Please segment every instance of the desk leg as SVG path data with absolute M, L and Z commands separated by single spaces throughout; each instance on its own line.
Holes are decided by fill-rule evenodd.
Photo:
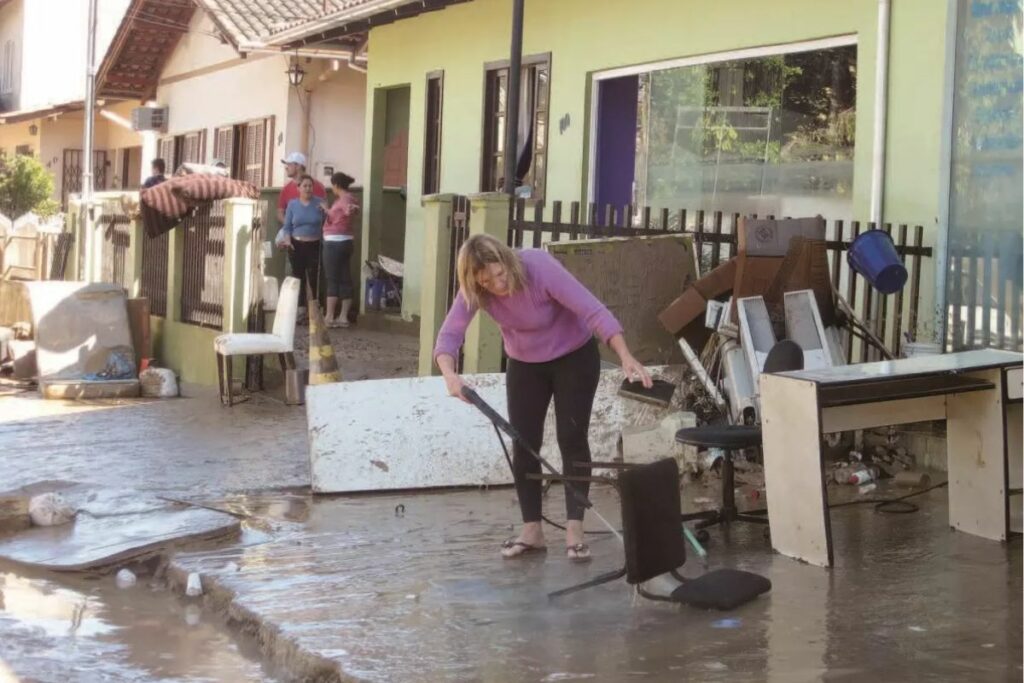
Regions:
M 969 374 L 991 381 L 996 388 L 992 390 L 951 395 L 947 397 L 947 450 L 949 485 L 949 511 L 950 525 L 955 529 L 993 540 L 1007 540 L 1007 521 L 1006 443 L 1004 425 L 1004 407 L 1002 395 L 1002 373 L 999 369 Z
M 1009 477 L 1008 488 L 1019 489 L 1024 485 L 1024 430 L 1024 403 L 1012 403 L 1006 406 L 1006 433 Z M 1024 523 L 1022 511 L 1022 495 L 1008 496 L 1010 531 L 1018 533 L 1024 532 Z
M 783 554 L 818 566 L 831 567 L 833 558 L 821 449 L 821 419 L 815 383 L 772 375 L 762 375 L 760 381 L 765 478 L 771 536 L 774 549 Z

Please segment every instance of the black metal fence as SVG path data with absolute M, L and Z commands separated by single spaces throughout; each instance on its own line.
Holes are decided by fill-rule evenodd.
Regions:
M 458 252 L 462 244 L 469 238 L 470 212 L 470 206 L 468 197 L 462 196 L 456 196 L 453 202 L 452 212 L 450 220 L 449 271 L 447 280 L 446 309 L 451 307 L 459 288 L 457 273 L 457 260 Z
M 117 284 L 127 290 L 131 290 L 128 262 L 130 257 L 131 235 L 131 218 L 124 213 L 104 214 L 100 221 L 102 232 L 101 265 L 101 273 L 102 281 Z
M 507 241 L 510 246 L 519 247 L 526 245 L 538 248 L 546 241 L 574 240 L 602 237 L 649 236 L 681 233 L 691 235 L 702 274 L 737 254 L 737 232 L 742 214 L 718 211 L 653 209 L 647 207 L 627 206 L 623 207 L 588 205 L 585 210 L 579 202 L 572 202 L 567 213 L 561 201 L 551 203 L 549 219 L 545 219 L 546 207 L 543 201 L 535 203 L 528 218 L 525 200 L 517 200 L 511 208 Z M 910 276 L 907 287 L 893 295 L 881 296 L 849 267 L 843 254 L 862 230 L 876 229 L 875 223 L 855 221 L 831 220 L 827 222 L 827 246 L 830 256 L 830 275 L 833 285 L 868 328 L 894 356 L 898 356 L 904 342 L 913 338 L 918 322 L 923 260 L 932 256 L 932 249 L 923 245 L 923 226 L 885 223 L 880 227 L 892 236 Z M 464 225 L 457 220 L 458 211 L 453 211 L 448 305 L 459 287 L 455 277 L 455 254 L 468 235 L 468 202 L 466 202 Z M 849 362 L 873 360 L 877 357 L 870 344 L 851 344 L 847 349 Z
M 997 348 L 1022 351 L 1021 298 L 1020 280 L 1022 269 L 1019 244 L 1021 233 L 1007 233 L 1005 241 L 1000 235 L 989 233 L 950 244 L 949 253 L 947 292 L 947 325 L 946 350 L 958 351 L 979 348 Z
M 64 232 L 57 235 L 51 262 L 51 266 L 49 280 L 64 280 L 66 274 L 67 264 L 74 242 L 75 237 L 73 233 L 68 232 Z
M 141 247 L 141 264 L 140 295 L 149 299 L 151 315 L 166 317 L 168 313 L 167 309 L 168 299 L 167 293 L 169 273 L 168 269 L 169 249 L 171 232 L 167 232 L 155 238 L 143 237 Z
M 179 229 L 183 230 L 183 268 L 181 294 L 181 322 L 217 329 L 223 329 L 223 309 L 225 246 L 225 205 L 223 201 L 215 201 L 210 204 L 201 206 L 194 215 L 184 220 Z

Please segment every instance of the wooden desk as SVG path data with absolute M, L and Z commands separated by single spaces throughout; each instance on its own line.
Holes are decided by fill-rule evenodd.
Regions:
M 1020 478 L 1022 454 L 1021 413 L 1024 377 L 1021 354 L 994 350 L 982 350 L 761 376 L 760 384 L 765 475 L 772 546 L 782 554 L 820 566 L 833 566 L 833 551 L 822 447 L 822 434 L 933 420 L 946 420 L 950 524 L 955 529 L 994 540 L 1006 540 L 1010 531 L 1010 480 Z

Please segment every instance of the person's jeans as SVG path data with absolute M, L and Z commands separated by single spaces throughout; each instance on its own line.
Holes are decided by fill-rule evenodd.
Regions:
M 354 291 L 352 276 L 351 259 L 354 249 L 352 240 L 336 241 L 325 241 L 323 243 L 323 267 L 325 272 L 327 296 L 343 299 L 352 299 Z
M 315 297 L 316 296 L 319 283 L 320 241 L 301 241 L 292 239 L 292 248 L 289 253 L 292 275 L 300 280 L 299 308 L 307 306 L 306 297 L 306 284 L 308 283 Z

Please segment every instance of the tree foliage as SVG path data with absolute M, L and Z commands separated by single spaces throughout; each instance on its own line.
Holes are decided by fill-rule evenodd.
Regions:
M 34 212 L 44 218 L 56 214 L 58 207 L 52 197 L 54 186 L 52 177 L 39 160 L 32 156 L 23 155 L 7 156 L 0 156 L 0 211 L 13 220 L 29 212 Z

